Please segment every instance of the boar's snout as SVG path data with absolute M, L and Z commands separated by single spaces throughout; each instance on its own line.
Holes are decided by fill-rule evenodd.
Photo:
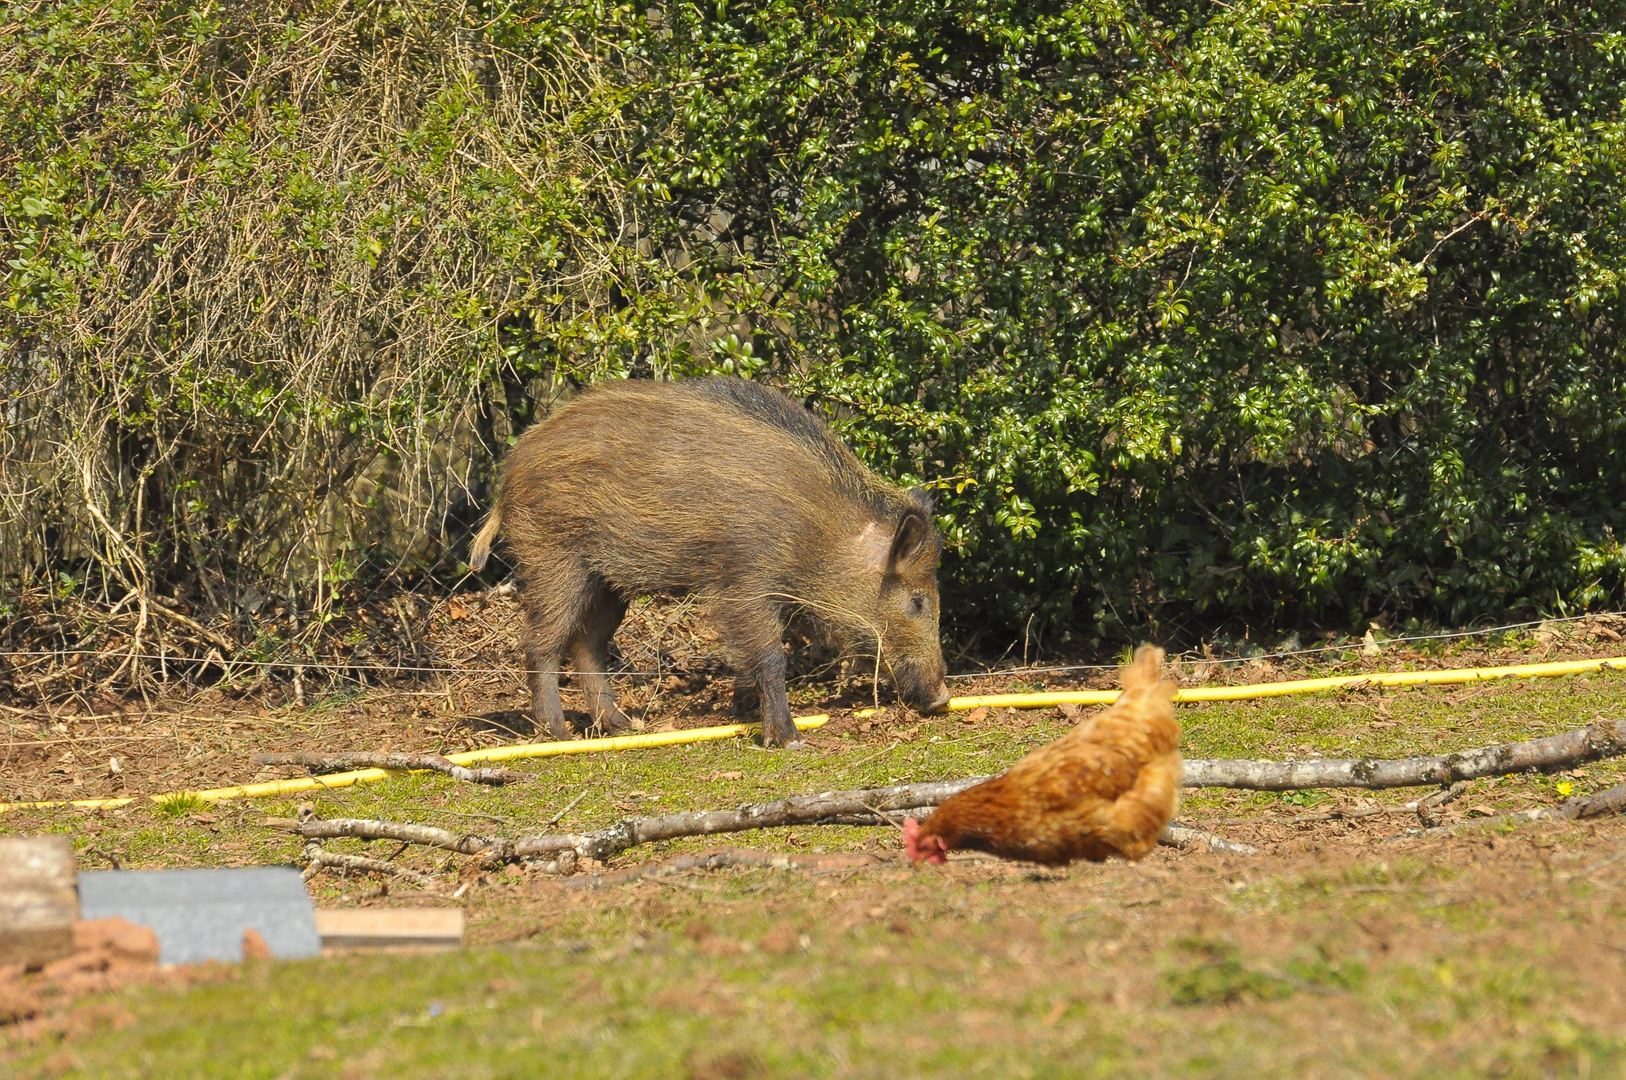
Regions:
M 946 683 L 944 665 L 939 661 L 934 664 L 911 663 L 907 662 L 895 664 L 893 671 L 895 683 L 900 697 L 919 712 L 930 714 L 942 711 L 950 702 L 950 694 Z
M 918 711 L 924 714 L 936 714 L 946 710 L 951 700 L 951 696 L 946 685 L 941 684 L 930 700 L 917 705 Z

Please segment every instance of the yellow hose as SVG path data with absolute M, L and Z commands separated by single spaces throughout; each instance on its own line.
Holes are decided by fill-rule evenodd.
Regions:
M 638 749 L 723 740 L 756 731 L 760 724 L 734 724 L 705 728 L 592 739 L 511 745 L 445 755 L 454 764 L 463 765 L 484 762 Z M 189 796 L 207 802 L 232 799 L 297 794 L 377 781 L 391 776 L 392 770 L 369 768 L 321 776 L 275 781 L 212 789 L 118 798 L 0 804 L 0 812 L 18 809 L 38 809 L 68 807 L 92 809 L 122 807 L 142 800 L 157 802 Z M 811 730 L 822 726 L 830 720 L 827 714 L 794 718 L 799 730 Z
M 1174 700 L 1183 703 L 1245 700 L 1311 693 L 1361 685 L 1389 687 L 1453 684 L 1511 678 L 1555 677 L 1604 670 L 1626 669 L 1626 656 L 1591 660 L 1470 669 L 1385 673 L 1287 681 L 1239 686 L 1177 689 Z M 1065 704 L 1108 704 L 1116 700 L 1121 691 L 1072 691 L 959 697 L 951 699 L 948 710 L 963 711 L 985 706 L 1001 706 L 1015 708 L 1042 708 Z
M 1181 703 L 1246 700 L 1311 693 L 1363 685 L 1389 687 L 1454 684 L 1510 678 L 1554 677 L 1608 670 L 1626 670 L 1626 657 L 1471 669 L 1380 673 L 1224 687 L 1177 689 L 1174 700 Z M 594 739 L 510 745 L 446 755 L 454 764 L 465 764 L 649 748 L 730 739 L 759 729 L 759 724 L 735 724 L 707 728 Z M 364 769 L 342 773 L 197 791 L 118 798 L 0 804 L 0 811 L 69 807 L 93 809 L 122 807 L 143 800 L 157 802 L 190 796 L 208 802 L 231 799 L 296 794 L 382 780 L 391 775 L 390 769 Z M 948 703 L 948 711 L 966 711 L 984 706 L 1043 708 L 1066 704 L 1111 704 L 1121 691 L 1065 691 L 955 697 Z M 794 719 L 800 731 L 823 727 L 830 717 L 822 714 Z M 867 716 L 874 710 L 858 710 L 855 716 Z

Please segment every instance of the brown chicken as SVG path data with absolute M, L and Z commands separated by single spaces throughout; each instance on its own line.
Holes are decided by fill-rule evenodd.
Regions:
M 1060 739 L 1027 755 L 1006 773 L 946 799 L 922 825 L 912 818 L 904 824 L 905 850 L 912 861 L 944 862 L 947 851 L 965 848 L 1045 864 L 1063 864 L 1081 858 L 1099 862 L 1114 854 L 1135 860 L 1151 850 L 1176 811 L 1181 783 L 1180 733 L 1172 707 L 1173 683 L 1159 680 L 1163 650 L 1143 645 L 1121 673 L 1123 692 L 1119 699 Z

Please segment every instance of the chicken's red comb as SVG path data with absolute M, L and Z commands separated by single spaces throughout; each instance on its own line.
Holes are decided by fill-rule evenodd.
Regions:
M 918 862 L 926 856 L 919 849 L 918 843 L 919 837 L 919 822 L 913 816 L 905 819 L 902 829 L 905 853 L 911 862 Z

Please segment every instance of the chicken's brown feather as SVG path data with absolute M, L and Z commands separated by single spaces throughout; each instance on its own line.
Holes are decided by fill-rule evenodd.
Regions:
M 920 828 L 919 837 L 937 837 L 945 849 L 966 848 L 1044 863 L 1063 863 L 1079 858 L 1098 860 L 1116 854 L 1136 859 L 1150 850 L 1177 807 L 1180 783 L 1179 730 L 1172 711 L 1172 685 L 1159 679 L 1162 651 L 1143 646 L 1122 673 L 1124 692 L 1116 702 L 1057 741 L 1030 753 L 1004 774 L 946 800 Z

